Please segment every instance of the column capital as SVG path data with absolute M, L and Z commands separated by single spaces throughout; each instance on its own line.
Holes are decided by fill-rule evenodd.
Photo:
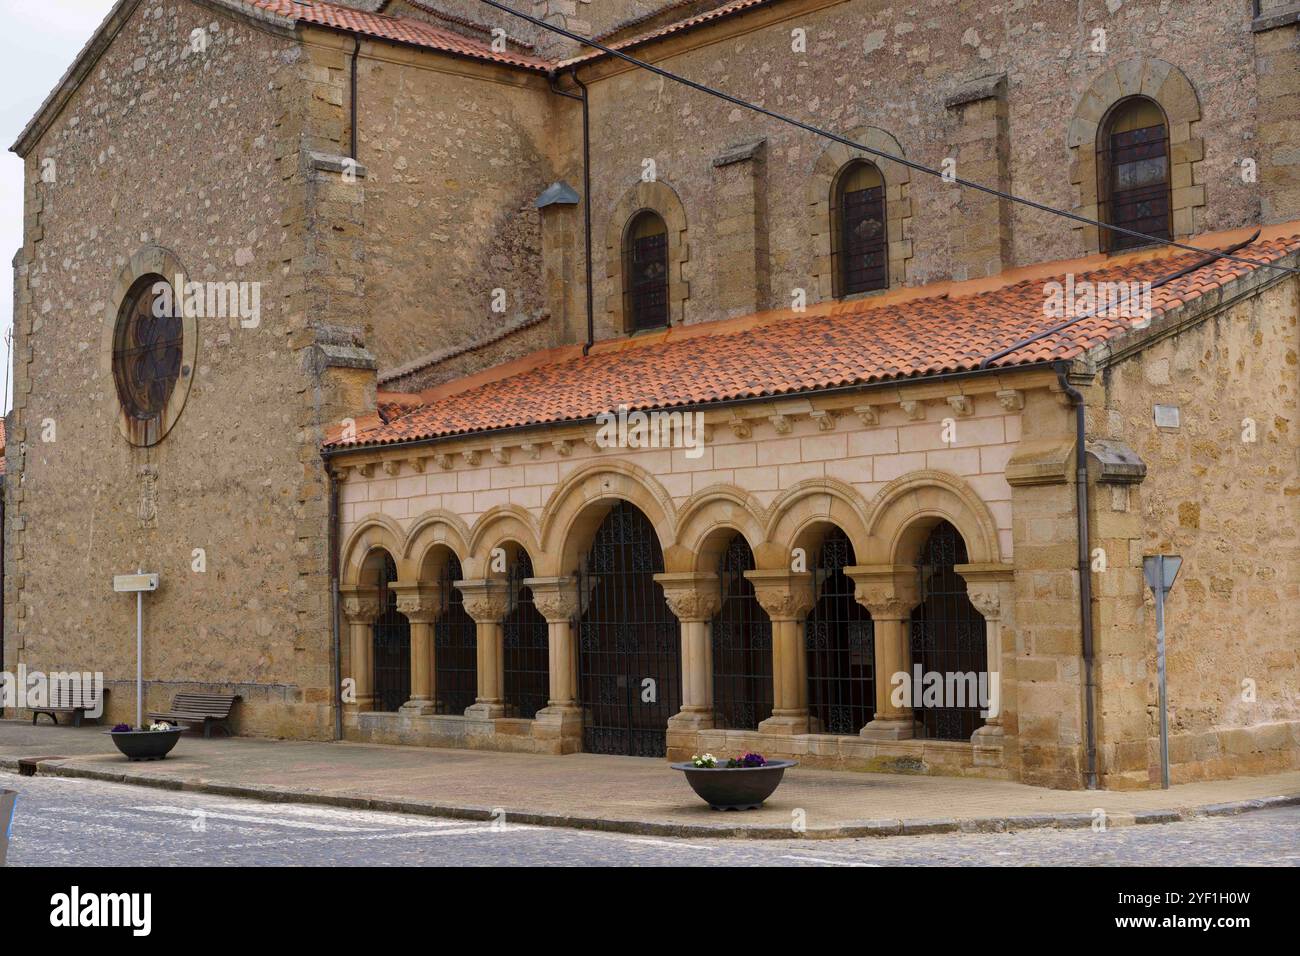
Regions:
M 968 596 L 971 602 L 986 620 L 992 621 L 1002 618 L 1004 601 L 1009 606 L 1013 596 L 1010 589 L 1014 581 L 1014 570 L 1009 566 L 997 563 L 955 565 L 954 569 L 966 583 Z
M 389 586 L 397 594 L 397 610 L 405 616 L 412 623 L 433 624 L 442 612 L 442 595 L 438 586 L 425 584 L 397 582 Z
M 719 611 L 721 601 L 718 578 L 716 574 L 708 572 L 671 572 L 654 574 L 654 580 L 662 586 L 668 606 L 680 622 L 709 621 Z
M 377 590 L 370 588 L 362 588 L 354 586 L 340 587 L 341 609 L 350 624 L 368 624 L 378 617 L 380 610 Z
M 462 594 L 464 607 L 468 615 L 478 624 L 500 622 L 509 608 L 509 584 L 506 580 L 490 579 L 460 580 L 452 583 Z
M 759 570 L 744 571 L 745 576 L 755 588 L 756 599 L 773 621 L 784 620 L 799 620 L 811 609 L 815 601 L 813 578 L 811 572 L 795 572 L 782 569 L 776 570 Z
M 874 620 L 905 620 L 919 600 L 916 567 L 901 565 L 846 566 L 843 573 L 855 582 L 855 600 L 870 611 Z
M 570 622 L 578 610 L 578 583 L 574 576 L 525 578 L 523 584 L 529 588 L 532 594 L 534 608 L 550 623 Z

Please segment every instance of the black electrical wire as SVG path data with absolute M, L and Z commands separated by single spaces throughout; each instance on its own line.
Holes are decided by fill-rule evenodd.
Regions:
M 824 129 L 742 99 L 733 95 L 659 67 L 601 43 L 512 8 L 496 0 L 479 0 L 484 3 L 512 16 L 520 18 L 536 26 L 698 91 L 852 148 L 941 179 L 945 182 L 969 188 L 1037 210 L 1154 244 L 1158 244 L 1208 256 L 1215 260 L 1225 260 L 1300 275 L 1300 269 L 1228 254 L 1146 234 L 1086 217 L 972 181 L 949 175 L 944 172 L 854 141 Z

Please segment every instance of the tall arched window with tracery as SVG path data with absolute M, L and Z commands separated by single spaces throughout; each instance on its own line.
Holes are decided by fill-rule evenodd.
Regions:
M 669 323 L 668 233 L 664 219 L 655 211 L 643 210 L 633 217 L 626 230 L 624 243 L 625 309 L 631 332 L 666 327 Z
M 1144 96 L 1132 96 L 1119 102 L 1111 109 L 1100 128 L 1098 146 L 1099 193 L 1101 197 L 1103 221 L 1159 239 L 1171 239 L 1169 128 L 1164 112 L 1156 102 Z M 1102 238 L 1102 248 L 1110 252 L 1118 252 L 1148 244 L 1144 239 L 1106 230 Z
M 889 288 L 887 221 L 884 178 L 874 163 L 858 159 L 844 167 L 836 178 L 832 200 L 832 255 L 834 260 L 835 294 L 840 297 Z

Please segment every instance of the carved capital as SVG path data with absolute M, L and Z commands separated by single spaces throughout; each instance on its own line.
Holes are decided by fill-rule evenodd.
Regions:
M 773 571 L 756 570 L 745 572 L 745 576 L 754 586 L 757 600 L 772 620 L 797 620 L 806 615 L 813 605 L 815 598 L 811 573 L 799 573 L 780 570 Z
M 855 582 L 855 600 L 870 611 L 874 620 L 905 620 L 919 600 L 915 568 L 905 566 L 883 565 L 879 566 L 861 566 L 845 568 L 845 574 Z
M 969 585 L 967 591 L 969 599 L 974 606 L 987 621 L 999 620 L 1001 613 L 1001 602 L 998 588 L 994 586 L 979 586 Z
M 380 612 L 380 607 L 377 595 L 371 594 L 352 594 L 344 597 L 342 603 L 342 611 L 350 624 L 367 624 L 373 622 Z
M 477 623 L 495 623 L 501 621 L 509 608 L 509 588 L 507 582 L 494 580 L 464 581 L 453 582 L 463 596 L 463 604 L 467 614 Z
M 572 577 L 558 577 L 556 578 L 526 578 L 524 583 L 531 590 L 534 608 L 550 623 L 569 622 L 575 617 L 578 609 L 577 581 Z
M 703 621 L 711 619 L 720 609 L 720 594 L 717 576 L 710 573 L 661 573 L 655 575 L 655 580 L 663 587 L 666 602 L 679 621 Z
M 441 594 L 437 588 L 413 584 L 396 584 L 391 587 L 397 593 L 397 610 L 412 623 L 434 623 L 440 615 L 442 608 Z

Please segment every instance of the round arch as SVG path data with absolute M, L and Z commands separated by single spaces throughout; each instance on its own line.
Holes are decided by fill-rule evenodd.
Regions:
M 748 493 L 734 486 L 719 484 L 704 488 L 686 501 L 678 511 L 676 544 L 664 553 L 667 571 L 715 571 L 730 540 L 737 533 L 742 535 L 756 556 L 766 539 L 764 511 Z
M 539 554 L 539 536 L 535 520 L 527 510 L 516 504 L 497 505 L 482 514 L 475 523 L 466 540 L 468 552 L 467 562 L 474 570 L 467 569 L 466 574 L 472 573 L 482 577 L 501 577 L 503 572 L 492 572 L 491 553 L 497 548 L 512 543 L 526 552 L 534 562 Z
M 765 539 L 777 548 L 773 556 L 780 562 L 772 569 L 789 567 L 789 555 L 794 548 L 802 548 L 810 555 L 819 544 L 829 526 L 839 527 L 848 537 L 860 562 L 867 551 L 869 508 L 861 496 L 851 485 L 833 478 L 805 479 L 791 487 L 774 501 L 768 511 Z M 760 554 L 756 551 L 760 569 L 765 567 Z
M 911 232 L 912 210 L 910 195 L 911 170 L 906 166 L 886 160 L 864 150 L 854 149 L 839 143 L 830 143 L 815 161 L 808 178 L 806 195 L 812 245 L 813 281 L 819 300 L 833 298 L 835 288 L 832 225 L 834 219 L 832 205 L 837 183 L 844 169 L 859 160 L 867 160 L 879 171 L 886 185 L 885 217 L 888 248 L 889 288 L 906 284 L 908 267 L 912 254 Z M 905 158 L 905 152 L 897 139 L 885 130 L 872 126 L 860 126 L 846 133 L 844 137 L 881 152 Z
M 626 282 L 623 245 L 628 227 L 641 212 L 654 212 L 662 219 L 667 230 L 667 255 L 669 278 L 669 326 L 681 325 L 685 320 L 685 305 L 690 293 L 689 283 L 686 277 L 686 264 L 689 258 L 685 209 L 676 191 L 661 178 L 651 182 L 642 181 L 625 192 L 612 209 L 605 227 L 606 291 L 606 311 L 610 324 L 617 334 L 628 332 L 632 318 L 627 313 L 624 294 Z
M 355 587 L 375 586 L 379 582 L 369 579 L 373 570 L 373 562 L 367 563 L 368 557 L 374 552 L 382 549 L 391 555 L 397 566 L 399 578 L 403 578 L 407 569 L 403 547 L 405 538 L 401 528 L 392 518 L 382 514 L 372 514 L 363 518 L 360 523 L 349 535 L 342 549 L 341 574 L 341 585 Z
M 867 548 L 858 551 L 859 561 L 865 564 L 909 565 L 914 564 L 928 533 L 944 519 L 954 526 L 965 542 L 970 563 L 997 563 L 1001 561 L 999 541 L 996 524 L 986 505 L 971 488 L 958 478 L 945 472 L 930 470 L 905 475 L 887 484 L 876 497 L 868 527 Z
M 1195 183 L 1191 162 L 1204 154 L 1204 142 L 1199 133 L 1201 109 L 1194 85 L 1178 67 L 1157 58 L 1143 57 L 1117 63 L 1096 75 L 1077 101 L 1066 135 L 1066 144 L 1070 154 L 1071 181 L 1077 188 L 1074 212 L 1096 219 L 1100 211 L 1097 141 L 1108 113 L 1119 102 L 1137 96 L 1151 100 L 1163 110 L 1168 122 L 1170 153 L 1169 182 Z M 1171 209 L 1171 230 L 1175 238 L 1187 237 L 1201 230 L 1200 218 L 1206 203 L 1203 185 L 1180 191 Z M 1103 247 L 1098 227 L 1078 224 L 1085 254 L 1098 253 Z
M 597 460 L 574 470 L 558 485 L 545 506 L 539 528 L 540 551 L 536 556 L 535 573 L 539 576 L 560 576 L 572 572 L 589 547 L 602 520 L 616 501 L 625 500 L 640 509 L 650 521 L 665 553 L 676 544 L 676 515 L 671 497 L 659 482 L 645 470 L 626 462 Z
M 411 571 L 411 577 L 403 576 L 403 580 L 414 580 L 426 585 L 439 582 L 442 568 L 446 561 L 445 552 L 450 551 L 462 562 L 462 569 L 465 574 L 473 573 L 463 565 L 469 559 L 470 551 L 468 544 L 470 537 L 469 528 L 459 516 L 445 510 L 433 510 L 422 514 L 413 521 L 407 533 L 403 554 L 405 565 Z

